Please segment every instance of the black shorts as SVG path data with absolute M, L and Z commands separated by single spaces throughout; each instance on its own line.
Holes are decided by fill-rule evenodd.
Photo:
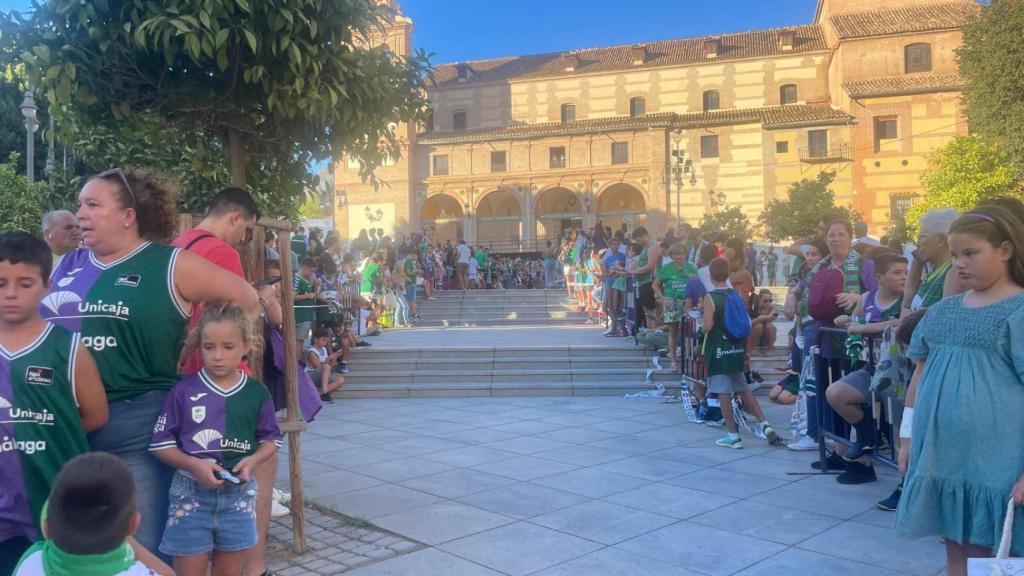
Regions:
M 656 308 L 656 301 L 652 283 L 646 283 L 639 286 L 639 291 L 638 302 L 641 307 L 648 310 Z

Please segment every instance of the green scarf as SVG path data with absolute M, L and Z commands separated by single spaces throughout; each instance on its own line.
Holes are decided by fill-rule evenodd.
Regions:
M 113 576 L 126 571 L 136 562 L 134 552 L 127 542 L 110 552 L 90 555 L 78 555 L 66 553 L 61 550 L 50 540 L 35 543 L 26 553 L 24 558 L 41 549 L 43 564 L 46 576 Z

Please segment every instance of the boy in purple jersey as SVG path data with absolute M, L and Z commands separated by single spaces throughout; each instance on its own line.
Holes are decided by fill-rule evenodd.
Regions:
M 197 340 L 203 359 L 203 370 L 182 380 L 172 389 L 154 429 L 150 449 L 158 459 L 177 470 L 171 483 L 169 512 L 160 550 L 174 557 L 174 570 L 180 576 L 205 576 L 209 568 L 212 574 L 241 574 L 245 551 L 258 544 L 255 510 L 257 486 L 252 470 L 275 455 L 282 437 L 269 393 L 264 385 L 238 369 L 239 361 L 250 351 L 254 338 L 251 324 L 245 312 L 234 305 L 223 304 L 207 308 L 191 337 Z M 212 568 L 208 566 L 208 557 L 212 550 Z
M 25 549 L 39 537 L 39 516 L 51 485 L 64 463 L 89 449 L 85 434 L 100 428 L 109 420 L 106 398 L 93 358 L 81 343 L 79 335 L 49 323 L 39 315 L 40 304 L 47 295 L 52 259 L 49 247 L 41 240 L 25 232 L 0 233 L 0 574 L 10 574 Z

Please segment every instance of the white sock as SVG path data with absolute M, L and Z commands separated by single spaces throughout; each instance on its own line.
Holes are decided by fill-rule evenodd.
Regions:
M 764 427 L 765 426 L 770 426 L 770 424 L 767 420 L 763 420 L 765 421 L 760 422 L 760 426 Z
M 727 432 L 727 435 L 730 440 L 736 440 L 740 438 L 739 433 Z

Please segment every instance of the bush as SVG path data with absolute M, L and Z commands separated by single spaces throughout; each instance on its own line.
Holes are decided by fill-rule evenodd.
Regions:
M 44 191 L 45 185 L 41 183 L 29 184 L 26 176 L 19 174 L 15 167 L 15 163 L 11 161 L 0 165 L 0 232 L 20 230 L 29 232 L 39 236 L 41 228 L 41 220 L 44 212 L 41 201 Z

